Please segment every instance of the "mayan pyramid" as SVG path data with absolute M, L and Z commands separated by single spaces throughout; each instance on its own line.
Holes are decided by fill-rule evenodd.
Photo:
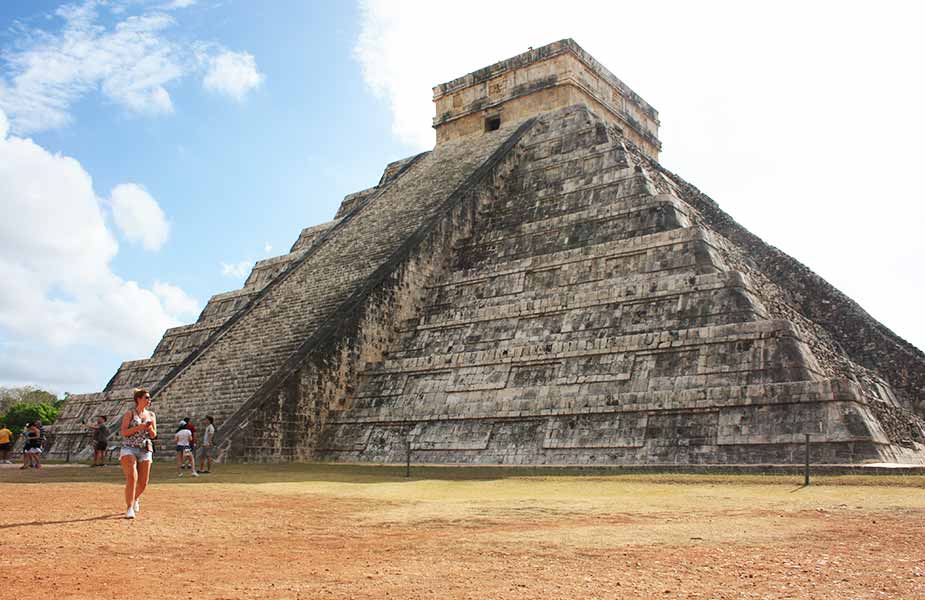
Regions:
M 571 40 L 563 40 L 495 64 L 434 88 L 436 144 L 434 150 L 388 164 L 377 186 L 347 196 L 332 221 L 304 229 L 288 254 L 257 263 L 242 289 L 213 296 L 196 323 L 168 330 L 150 358 L 124 362 L 102 392 L 71 398 L 56 428 L 55 454 L 82 452 L 83 422 L 100 413 L 117 419 L 130 402 L 132 387 L 150 387 L 161 422 L 215 415 L 221 455 L 238 460 L 404 461 L 409 449 L 415 462 L 532 464 L 787 463 L 801 460 L 805 433 L 811 434 L 814 463 L 925 463 L 925 355 L 869 316 L 863 309 L 797 261 L 747 232 L 709 198 L 659 164 L 658 112 Z

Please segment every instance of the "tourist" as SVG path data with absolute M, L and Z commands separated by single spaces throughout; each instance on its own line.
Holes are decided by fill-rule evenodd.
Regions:
M 23 465 L 19 469 L 34 468 L 41 468 L 40 456 L 42 452 L 41 430 L 39 429 L 40 421 L 27 423 L 23 431 L 24 438 L 23 449 Z
M 187 418 L 183 417 L 179 422 L 176 431 L 177 432 L 184 429 L 189 429 L 188 424 Z M 182 457 L 180 468 L 185 469 L 189 468 L 186 455 Z M 181 458 L 179 455 L 178 458 Z
M 97 421 L 95 425 L 88 425 L 89 428 L 93 430 L 94 450 L 94 459 L 92 467 L 100 467 L 105 466 L 105 455 L 108 448 L 108 442 L 110 433 L 106 424 L 107 416 L 98 416 Z
M 147 390 L 140 388 L 133 391 L 134 407 L 123 415 L 121 423 L 122 447 L 120 454 L 120 461 L 126 480 L 125 493 L 126 519 L 134 519 L 140 508 L 139 499 L 148 484 L 153 450 L 153 440 L 157 434 L 155 414 L 148 409 L 151 403 L 150 395 Z
M 178 477 L 182 477 L 182 471 L 184 462 L 188 459 L 192 462 L 192 476 L 198 477 L 195 467 L 195 460 L 192 453 L 191 447 L 192 433 L 188 427 L 188 423 L 184 420 L 181 420 L 178 428 L 175 434 L 175 440 L 177 456 L 177 469 Z
M 32 454 L 32 468 L 41 468 L 41 456 L 44 450 L 46 438 L 44 428 L 40 420 L 36 420 L 32 425 L 32 429 L 30 431 L 30 438 L 32 442 L 31 450 Z
M 207 425 L 204 431 L 201 447 L 199 452 L 200 456 L 199 469 L 199 473 L 210 473 L 212 464 L 214 436 L 215 433 L 214 420 L 213 416 L 206 416 Z
M 0 463 L 6 464 L 10 464 L 9 456 L 13 443 L 13 436 L 12 431 L 5 426 L 1 426 L 0 429 Z

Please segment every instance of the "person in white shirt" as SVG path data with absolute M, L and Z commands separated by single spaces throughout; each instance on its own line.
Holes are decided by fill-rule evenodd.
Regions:
M 213 416 L 205 416 L 208 424 L 204 431 L 199 450 L 199 473 L 210 473 L 213 455 L 212 453 L 215 433 L 214 420 Z
M 178 477 L 182 477 L 182 468 L 184 461 L 188 458 L 191 463 L 192 476 L 198 477 L 195 467 L 195 461 L 192 454 L 191 445 L 193 435 L 187 426 L 187 422 L 184 420 L 180 422 L 179 427 L 175 433 L 175 438 L 177 457 L 177 465 Z

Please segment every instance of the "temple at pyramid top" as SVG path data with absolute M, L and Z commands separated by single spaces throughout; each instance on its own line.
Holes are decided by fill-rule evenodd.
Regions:
M 468 136 L 485 134 L 538 115 L 573 105 L 584 105 L 606 121 L 618 127 L 624 136 L 635 144 L 650 158 L 657 159 L 661 146 L 658 136 L 658 114 L 655 109 L 571 39 L 564 39 L 499 62 L 433 88 L 436 115 L 433 122 L 438 144 Z

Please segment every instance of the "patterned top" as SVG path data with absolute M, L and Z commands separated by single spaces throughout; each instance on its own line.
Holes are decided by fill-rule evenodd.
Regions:
M 123 446 L 137 448 L 146 448 L 148 440 L 148 431 L 143 429 L 123 438 Z M 133 417 L 131 421 L 130 428 L 135 427 L 142 424 L 143 422 L 140 416 L 132 410 Z M 153 413 L 148 412 L 153 416 Z

